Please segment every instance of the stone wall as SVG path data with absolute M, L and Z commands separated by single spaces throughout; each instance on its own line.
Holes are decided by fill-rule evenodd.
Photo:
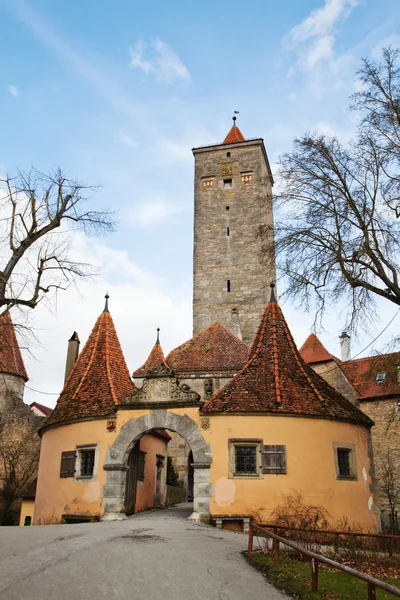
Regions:
M 377 487 L 377 491 L 379 496 L 381 509 L 383 512 L 383 523 L 387 522 L 387 518 L 389 507 L 386 495 L 379 488 L 383 481 L 384 472 L 389 467 L 393 472 L 395 486 L 398 491 L 399 501 L 397 505 L 397 509 L 400 514 L 400 421 L 397 406 L 400 401 L 400 395 L 398 398 L 361 402 L 360 408 L 376 423 L 372 430 L 372 439 Z
M 272 182 L 262 139 L 240 143 L 194 149 L 195 161 L 194 253 L 194 278 L 193 311 L 194 335 L 217 321 L 230 328 L 234 334 L 238 334 L 237 319 L 240 324 L 243 341 L 251 344 L 270 295 L 270 282 L 276 280 L 273 244 Z
M 332 360 L 324 362 L 311 364 L 314 371 L 320 375 L 333 387 L 355 405 L 359 406 L 358 395 L 343 373 L 339 366 Z
M 185 439 L 175 432 L 169 431 L 169 434 L 172 438 L 168 445 L 168 457 L 171 458 L 174 469 L 178 475 L 178 480 L 182 486 L 186 493 L 188 478 L 188 463 L 190 448 Z

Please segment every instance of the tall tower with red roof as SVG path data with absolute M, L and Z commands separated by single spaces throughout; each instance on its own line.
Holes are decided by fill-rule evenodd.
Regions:
M 193 327 L 195 336 L 216 321 L 224 325 L 249 344 L 253 339 L 269 296 L 269 283 L 275 280 L 275 262 L 273 244 L 272 175 L 263 139 L 246 139 L 236 125 L 236 117 L 233 117 L 233 125 L 223 143 L 193 149 L 195 160 L 194 223 L 194 258 Z

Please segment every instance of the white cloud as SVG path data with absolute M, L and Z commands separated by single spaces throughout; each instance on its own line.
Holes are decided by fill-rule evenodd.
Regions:
M 287 37 L 287 40 L 291 48 L 295 50 L 298 55 L 298 64 L 304 70 L 310 72 L 320 65 L 329 63 L 334 67 L 335 57 L 334 53 L 335 33 L 335 28 L 338 22 L 343 21 L 348 17 L 351 12 L 360 2 L 360 0 L 325 0 L 324 5 L 313 11 L 300 23 L 291 29 Z
M 17 97 L 19 96 L 19 92 L 18 88 L 14 85 L 8 85 L 7 88 L 7 90 L 12 96 Z
M 104 306 L 104 295 L 108 291 L 110 296 L 109 305 L 130 373 L 139 367 L 146 359 L 155 341 L 157 327 L 161 327 L 161 343 L 166 353 L 191 337 L 191 290 L 190 281 L 181 289 L 168 289 L 168 281 L 155 276 L 134 263 L 124 251 L 116 250 L 80 233 L 74 238 L 74 252 L 103 271 L 95 280 L 81 280 L 78 290 L 73 286 L 58 295 L 56 310 L 50 312 L 45 305 L 39 305 L 30 315 L 36 328 L 36 334 L 40 341 L 30 352 L 22 351 L 30 379 L 28 386 L 37 390 L 57 394 L 53 395 L 42 395 L 27 389 L 25 393 L 25 402 L 37 401 L 49 406 L 54 406 L 63 383 L 67 345 L 67 341 L 75 329 L 79 333 L 82 348 Z
M 120 143 L 127 146 L 131 148 L 133 148 L 137 146 L 137 142 L 131 137 L 129 135 L 123 134 L 122 134 L 119 139 L 119 143 Z
M 168 44 L 158 39 L 156 41 L 147 44 L 139 40 L 134 47 L 130 48 L 131 59 L 129 66 L 140 70 L 146 75 L 152 74 L 160 82 L 170 84 L 180 81 L 190 81 L 190 73 L 177 54 Z
M 182 210 L 179 206 L 174 205 L 163 199 L 157 199 L 157 198 L 142 203 L 134 204 L 128 213 L 130 213 L 129 220 L 133 227 L 138 228 L 147 228 L 158 224 L 173 216 L 179 214 Z
M 393 34 L 380 40 L 379 43 L 375 45 L 371 53 L 373 59 L 378 61 L 382 61 L 382 48 L 388 48 L 390 45 L 394 48 L 400 48 L 400 34 Z

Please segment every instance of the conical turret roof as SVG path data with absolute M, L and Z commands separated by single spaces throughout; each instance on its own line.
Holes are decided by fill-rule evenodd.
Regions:
M 104 312 L 99 316 L 87 341 L 82 351 L 79 355 L 66 381 L 55 408 L 46 422 L 46 426 L 77 419 L 102 417 L 114 413 L 117 405 L 121 403 L 124 397 L 132 393 L 134 386 L 133 386 L 111 315 L 108 311 L 107 302 Z
M 335 360 L 333 356 L 327 350 L 317 336 L 312 332 L 307 338 L 304 343 L 301 347 L 299 351 L 301 356 L 305 362 L 309 364 L 312 363 L 323 362 L 333 360 Z
M 231 128 L 223 142 L 223 144 L 228 144 L 245 141 L 245 139 L 242 133 L 238 127 L 234 124 Z
M 145 377 L 157 375 L 162 374 L 172 373 L 172 369 L 167 363 L 165 359 L 163 351 L 159 339 L 159 329 L 157 329 L 157 340 L 144 364 L 133 372 L 133 377 Z
M 273 296 L 267 306 L 250 351 L 249 358 L 242 370 L 223 388 L 204 404 L 202 413 L 264 413 L 313 417 L 354 422 L 368 426 L 374 425 L 369 418 L 333 388 L 303 361 L 297 349 L 280 307 Z
M 0 317 L 0 373 L 11 374 L 22 378 L 26 381 L 29 380 L 25 367 L 18 342 L 16 336 L 14 327 L 9 310 L 2 315 Z

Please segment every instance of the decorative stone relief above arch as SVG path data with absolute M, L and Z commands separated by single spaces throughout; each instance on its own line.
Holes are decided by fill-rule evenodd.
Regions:
M 127 464 L 129 453 L 135 442 L 145 433 L 153 429 L 167 429 L 176 432 L 184 438 L 189 445 L 193 455 L 194 480 L 193 501 L 193 512 L 189 519 L 193 521 L 208 522 L 210 517 L 210 498 L 212 494 L 212 485 L 210 481 L 210 466 L 212 462 L 212 457 L 210 445 L 206 443 L 196 422 L 187 415 L 182 416 L 165 410 L 150 410 L 147 414 L 141 417 L 130 419 L 122 428 L 113 445 L 108 448 L 104 468 L 107 472 L 106 484 L 103 488 L 104 520 L 114 520 L 126 518 L 124 513 L 125 491 Z

